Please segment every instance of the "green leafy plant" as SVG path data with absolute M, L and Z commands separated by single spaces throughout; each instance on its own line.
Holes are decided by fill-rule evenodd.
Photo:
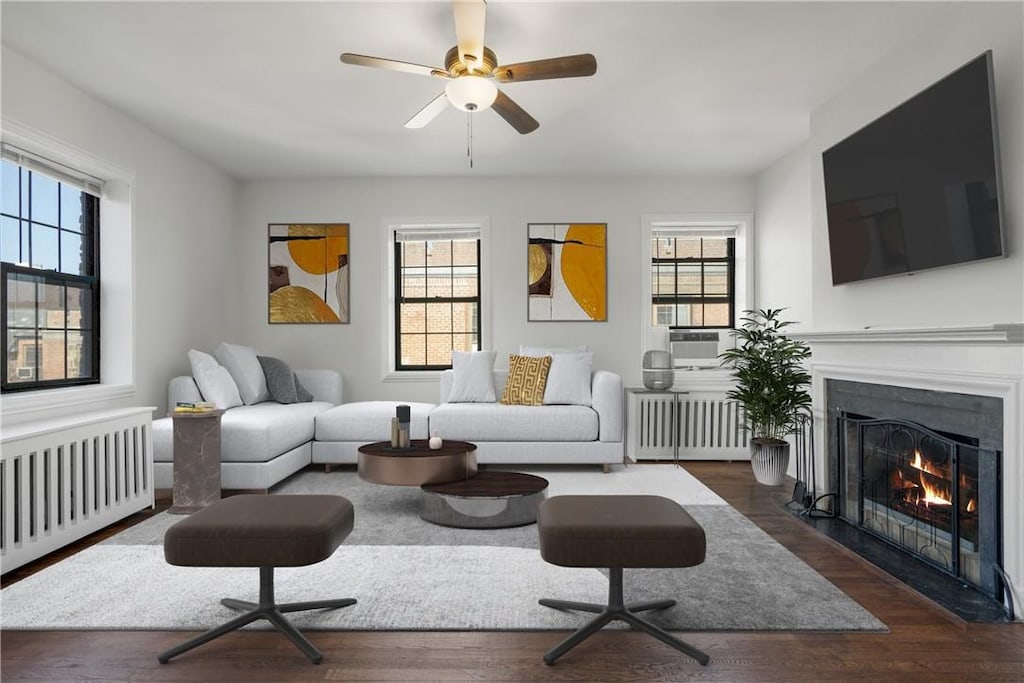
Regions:
M 809 408 L 812 400 L 806 388 L 810 385 L 811 378 L 801 363 L 811 355 L 809 345 L 786 336 L 783 330 L 795 322 L 780 320 L 783 309 L 744 310 L 743 325 L 733 332 L 738 346 L 719 355 L 720 366 L 732 368 L 737 387 L 727 393 L 728 397 L 743 405 L 746 415 L 746 423 L 754 441 L 781 443 L 793 431 L 801 412 Z

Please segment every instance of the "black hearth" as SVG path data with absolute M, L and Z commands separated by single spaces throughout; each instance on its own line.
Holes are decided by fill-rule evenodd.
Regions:
M 827 459 L 830 501 L 836 519 L 815 522 L 823 531 L 929 597 L 968 620 L 992 621 L 1005 619 L 1001 562 L 1001 494 L 1002 402 L 999 398 L 827 379 L 828 441 Z

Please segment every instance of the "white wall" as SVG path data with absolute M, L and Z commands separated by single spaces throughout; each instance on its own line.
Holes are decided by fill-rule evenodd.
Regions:
M 4 129 L 13 129 L 39 140 L 49 140 L 97 162 L 98 167 L 118 169 L 129 183 L 131 231 L 125 236 L 133 241 L 134 267 L 134 319 L 127 348 L 133 352 L 135 390 L 112 402 L 82 403 L 70 410 L 96 409 L 118 405 L 158 405 L 157 418 L 166 411 L 166 383 L 173 374 L 188 373 L 186 352 L 190 347 L 211 348 L 236 330 L 238 296 L 236 242 L 238 189 L 236 183 L 218 170 L 4 46 L 2 68 Z M 115 344 L 125 344 L 123 339 L 103 340 L 104 353 L 117 353 Z M 17 398 L 5 397 L 4 421 L 11 418 Z M 105 358 L 103 364 L 122 360 Z
M 758 308 L 786 308 L 783 318 L 797 322 L 791 329 L 795 331 L 814 328 L 811 277 L 811 160 L 808 146 L 803 144 L 774 163 L 756 179 L 756 224 L 754 252 L 756 263 L 755 272 L 756 304 Z
M 839 94 L 812 113 L 810 142 L 811 177 L 813 322 L 816 329 L 855 329 L 871 326 L 909 327 L 966 325 L 1024 320 L 1024 113 L 1024 56 L 1022 52 L 1022 3 L 968 3 L 952 6 L 927 34 L 907 44 L 901 52 L 887 57 Z M 833 287 L 831 283 L 821 152 L 988 49 L 993 51 L 995 83 L 1003 185 L 1002 216 L 1009 258 L 924 271 L 916 274 L 855 283 Z
M 490 219 L 492 285 L 493 295 L 489 315 L 494 349 L 503 357 L 525 343 L 536 345 L 588 344 L 595 353 L 595 365 L 621 373 L 627 382 L 640 383 L 641 317 L 647 310 L 640 300 L 641 279 L 650 275 L 640 272 L 640 217 L 642 213 L 752 212 L 755 193 L 752 178 L 616 178 L 569 180 L 556 178 L 401 178 L 393 179 L 349 179 L 247 183 L 242 190 L 242 229 L 239 247 L 241 338 L 266 354 L 277 355 L 299 367 L 335 368 L 345 376 L 345 401 L 396 398 L 437 402 L 437 382 L 381 382 L 381 356 L 388 348 L 381 332 L 385 305 L 381 285 L 381 218 L 485 216 Z M 274 222 L 348 222 L 351 226 L 351 323 L 347 325 L 267 325 L 267 224 Z M 608 226 L 608 323 L 526 323 L 527 222 L 606 222 Z

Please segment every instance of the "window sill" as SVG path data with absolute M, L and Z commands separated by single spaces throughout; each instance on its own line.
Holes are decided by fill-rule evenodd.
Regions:
M 37 413 L 57 409 L 63 409 L 71 407 L 88 409 L 91 404 L 102 403 L 122 399 L 130 399 L 135 397 L 136 389 L 133 384 L 108 385 L 101 384 L 85 386 L 43 390 L 3 395 L 0 401 L 0 412 L 5 420 L 15 418 L 19 421 L 32 418 Z

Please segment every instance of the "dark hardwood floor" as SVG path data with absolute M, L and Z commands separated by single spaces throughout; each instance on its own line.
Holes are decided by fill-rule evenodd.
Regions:
M 1024 624 L 966 624 L 802 523 L 780 507 L 790 489 L 757 486 L 746 463 L 693 462 L 685 466 L 713 490 L 889 626 L 890 633 L 686 633 L 681 637 L 711 654 L 711 663 L 706 668 L 649 637 L 638 633 L 599 633 L 551 666 L 544 665 L 540 655 L 564 634 L 545 632 L 310 632 L 310 637 L 326 655 L 323 664 L 313 667 L 284 637 L 272 632 L 233 633 L 162 666 L 155 655 L 189 636 L 181 632 L 114 632 L 108 631 L 0 632 L 0 675 L 3 681 L 304 681 L 327 680 L 388 681 L 854 681 L 1024 681 Z M 5 585 L 57 560 L 48 558 L 3 578 Z M 145 517 L 145 513 L 102 533 L 107 536 Z M 96 540 L 89 539 L 59 554 L 74 552 Z

